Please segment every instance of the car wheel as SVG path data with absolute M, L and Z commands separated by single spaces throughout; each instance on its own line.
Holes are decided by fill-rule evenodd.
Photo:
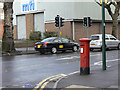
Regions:
M 73 46 L 73 52 L 76 52 L 78 50 L 77 46 Z
M 120 50 L 120 44 L 118 44 L 118 50 Z
M 51 50 L 52 55 L 53 54 L 57 53 L 57 48 L 56 47 L 52 47 Z

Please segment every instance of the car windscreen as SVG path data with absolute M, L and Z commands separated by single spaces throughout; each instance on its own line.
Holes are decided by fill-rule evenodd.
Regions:
M 91 36 L 90 39 L 93 40 L 99 40 L 99 36 Z
M 47 38 L 41 41 L 42 42 L 50 42 L 54 40 L 56 38 Z

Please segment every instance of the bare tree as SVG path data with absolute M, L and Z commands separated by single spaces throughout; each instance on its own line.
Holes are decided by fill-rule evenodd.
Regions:
M 107 0 L 106 4 L 105 2 L 105 7 L 107 10 L 112 19 L 113 24 L 112 29 L 112 35 L 116 37 L 118 37 L 117 33 L 118 35 L 118 19 L 120 6 L 120 0 Z M 101 0 L 95 0 L 95 2 L 101 6 L 102 6 Z M 114 6 L 114 11 L 112 11 L 112 8 L 110 7 Z
M 4 9 L 3 7 L 4 11 L 4 30 L 2 42 L 2 51 L 7 52 L 15 52 L 14 42 L 13 33 L 13 1 L 15 0 L 3 0 L 4 4 Z

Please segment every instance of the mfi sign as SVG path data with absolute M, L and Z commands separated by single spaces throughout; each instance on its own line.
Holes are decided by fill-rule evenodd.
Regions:
M 22 12 L 30 11 L 34 11 L 36 8 L 36 4 L 34 0 L 30 0 L 29 2 L 22 4 Z

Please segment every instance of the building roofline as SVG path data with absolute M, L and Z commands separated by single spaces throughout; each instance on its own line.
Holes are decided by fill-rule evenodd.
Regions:
M 64 22 L 83 22 L 83 19 L 65 19 Z M 100 20 L 92 19 L 92 22 L 95 23 L 102 23 L 102 20 Z M 49 21 L 45 21 L 45 23 L 55 23 L 55 20 L 47 20 Z M 105 20 L 105 23 L 112 23 L 112 20 Z M 120 23 L 120 20 L 118 20 L 118 23 Z
M 101 23 L 103 21 L 101 20 L 92 19 L 92 22 Z M 83 22 L 83 19 L 73 19 L 73 21 L 78 22 Z M 112 23 L 112 20 L 105 20 L 106 23 Z M 120 20 L 117 21 L 120 23 Z
M 14 15 L 19 16 L 29 14 L 42 13 L 44 13 L 45 10 L 40 10 L 38 11 L 37 9 L 37 11 L 25 12 L 20 14 L 18 13 Z

